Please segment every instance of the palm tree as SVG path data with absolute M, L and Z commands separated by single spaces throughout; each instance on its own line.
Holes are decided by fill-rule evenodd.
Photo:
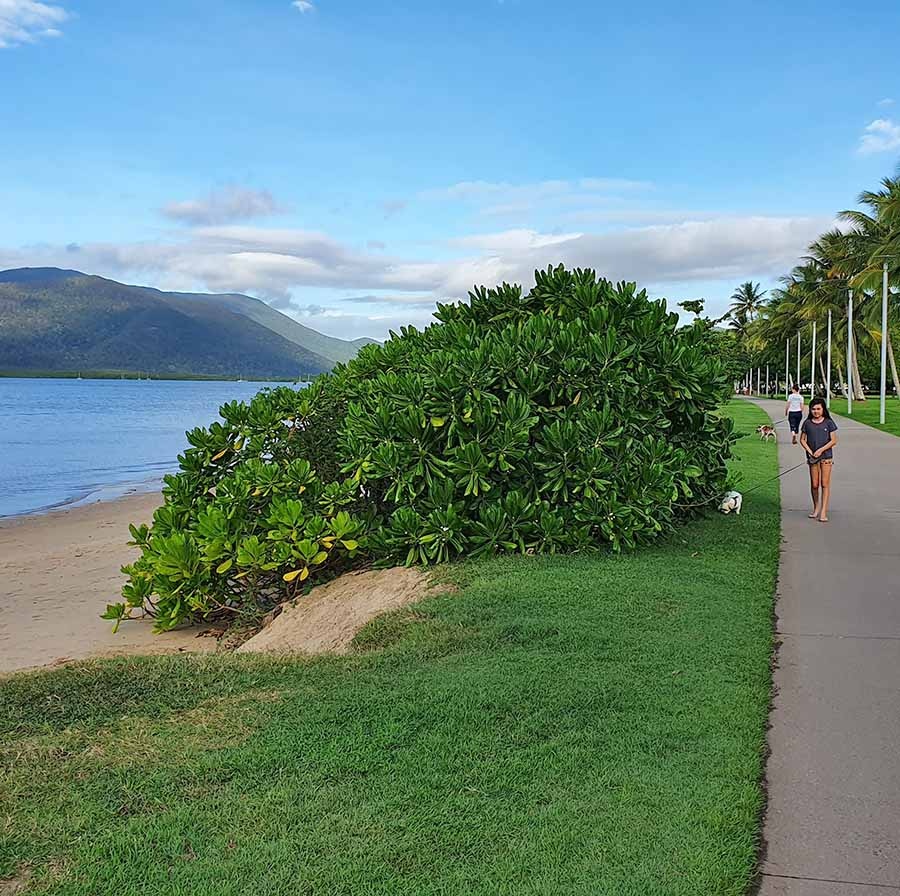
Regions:
M 751 349 L 755 354 L 761 354 L 767 362 L 773 363 L 778 371 L 784 362 L 783 350 L 786 340 L 794 337 L 798 328 L 796 304 L 786 289 L 774 289 L 771 294 L 769 302 L 761 309 L 759 315 L 748 332 L 748 342 Z M 789 380 L 793 378 L 788 375 Z
M 780 367 L 783 362 L 785 342 L 800 333 L 803 345 L 810 346 L 813 322 L 823 325 L 831 311 L 833 323 L 833 359 L 838 369 L 839 382 L 844 383 L 842 364 L 844 357 L 842 349 L 846 342 L 846 328 L 844 312 L 846 304 L 846 284 L 834 271 L 828 256 L 830 235 L 826 234 L 810 247 L 810 254 L 786 276 L 781 278 L 781 287 L 773 290 L 770 299 L 762 308 L 756 320 L 748 329 L 748 343 L 754 352 L 772 360 Z M 824 352 L 817 352 L 816 363 L 819 369 L 816 379 L 823 384 L 827 383 L 828 377 L 824 362 Z M 856 371 L 854 387 L 856 394 L 862 398 L 859 375 Z
M 754 315 L 758 314 L 763 302 L 764 291 L 759 288 L 759 284 L 749 280 L 741 284 L 731 295 L 731 307 L 729 311 L 734 322 L 743 321 L 745 325 L 752 324 Z
M 739 340 L 743 341 L 747 336 L 749 325 L 749 321 L 744 310 L 729 312 L 726 316 L 716 321 L 716 324 L 727 320 L 730 324 L 732 328 L 737 334 Z
M 838 367 L 839 381 L 844 382 L 841 367 L 847 360 L 843 350 L 848 338 L 845 310 L 848 288 L 854 291 L 854 329 L 849 335 L 854 357 L 846 378 L 858 400 L 865 400 L 859 369 L 859 359 L 875 361 L 881 350 L 882 274 L 884 262 L 888 264 L 890 319 L 896 323 L 900 315 L 900 171 L 895 177 L 882 179 L 880 190 L 863 192 L 858 198 L 863 209 L 845 210 L 839 216 L 850 228 L 829 230 L 810 245 L 808 253 L 772 293 L 766 303 L 757 283 L 745 282 L 733 294 L 728 318 L 743 345 L 758 359 L 782 361 L 785 341 L 799 333 L 805 344 L 809 346 L 813 322 L 822 326 L 830 311 L 833 323 L 833 356 Z M 885 346 L 895 390 L 900 397 L 900 381 L 889 331 Z M 820 355 L 817 360 L 823 382 L 827 378 Z
M 833 337 L 840 382 L 844 383 L 841 359 L 846 360 L 844 349 L 847 339 L 846 303 L 851 271 L 857 269 L 856 249 L 845 233 L 836 228 L 827 232 L 811 244 L 804 264 L 794 270 L 801 272 L 806 295 L 800 315 L 808 320 L 825 321 L 830 311 L 834 322 Z M 859 354 L 856 332 L 850 334 L 853 345 L 853 363 L 848 373 L 848 384 L 852 384 L 854 396 L 859 401 L 865 401 L 858 364 Z M 856 302 L 857 320 L 861 319 L 859 312 L 863 309 L 864 295 Z M 820 355 L 819 360 L 820 373 L 825 380 L 824 366 Z
M 860 291 L 863 297 L 860 318 L 872 344 L 880 350 L 881 336 L 881 304 L 882 274 L 884 262 L 888 267 L 889 301 L 896 298 L 896 289 L 891 285 L 900 282 L 900 177 L 882 179 L 882 189 L 877 191 L 865 191 L 858 196 L 859 203 L 869 208 L 870 213 L 858 210 L 844 210 L 838 217 L 854 226 L 850 232 L 844 235 L 844 254 L 840 261 L 852 287 Z M 895 393 L 900 397 L 900 380 L 890 334 L 888 330 L 886 352 L 890 366 Z

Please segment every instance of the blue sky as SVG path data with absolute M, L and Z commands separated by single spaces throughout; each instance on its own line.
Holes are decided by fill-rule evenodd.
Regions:
M 434 300 L 461 297 L 474 283 L 527 282 L 534 267 L 559 262 L 592 266 L 614 279 L 634 279 L 673 302 L 704 295 L 712 311 L 722 310 L 736 284 L 751 277 L 769 286 L 856 195 L 895 170 L 900 154 L 900 62 L 888 38 L 900 32 L 900 3 L 861 0 L 852 12 L 838 2 L 693 2 L 685 9 L 661 0 L 616 5 L 562 0 L 475 0 L 374 3 L 361 0 L 164 0 L 151 4 L 71 0 L 0 0 L 0 267 L 56 264 L 165 288 L 250 292 L 334 336 L 384 336 L 391 326 L 427 322 Z

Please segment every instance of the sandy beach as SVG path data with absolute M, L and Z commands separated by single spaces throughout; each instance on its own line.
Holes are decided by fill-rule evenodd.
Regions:
M 119 568 L 137 555 L 135 549 L 127 546 L 129 522 L 149 521 L 160 500 L 159 494 L 145 494 L 37 515 L 0 520 L 0 674 L 78 659 L 123 654 L 215 650 L 215 639 L 199 636 L 197 628 L 159 635 L 152 634 L 150 620 L 124 622 L 117 634 L 112 634 L 112 623 L 98 618 L 108 604 L 118 601 L 123 578 Z

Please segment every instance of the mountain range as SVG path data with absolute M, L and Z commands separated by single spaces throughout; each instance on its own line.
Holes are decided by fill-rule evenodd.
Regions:
M 58 268 L 23 268 L 0 271 L 0 372 L 73 372 L 77 371 L 261 378 L 307 378 L 352 358 L 370 339 L 347 341 L 325 335 L 304 326 L 260 300 L 245 295 L 167 292 Z

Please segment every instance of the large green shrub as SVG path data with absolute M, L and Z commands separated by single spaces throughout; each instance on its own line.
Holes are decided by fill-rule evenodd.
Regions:
M 714 412 L 731 383 L 699 328 L 678 329 L 678 317 L 631 284 L 598 280 L 593 272 L 558 268 L 536 273 L 536 286 L 525 296 L 517 285 L 474 290 L 468 304 L 438 306 L 437 322 L 422 332 L 406 327 L 383 345 L 371 345 L 302 392 L 284 388 L 262 392 L 248 404 L 232 403 L 221 408 L 222 421 L 188 434 L 191 447 L 179 459 L 181 472 L 165 479 L 165 500 L 150 528 L 132 529 L 143 556 L 129 568 L 124 604 L 109 608 L 114 619 L 139 606 L 154 612 L 161 630 L 190 618 L 258 611 L 297 593 L 303 582 L 367 562 L 421 564 L 506 551 L 543 552 L 632 548 L 671 528 L 677 517 L 713 498 L 724 486 L 732 425 Z

